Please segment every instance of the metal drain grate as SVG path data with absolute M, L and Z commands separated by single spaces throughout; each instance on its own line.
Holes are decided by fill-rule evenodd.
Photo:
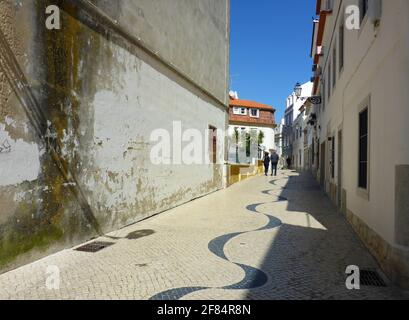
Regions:
M 75 251 L 88 252 L 94 253 L 113 245 L 115 243 L 109 242 L 98 242 L 99 241 L 90 243 L 87 244 L 82 246 L 75 249 Z
M 379 275 L 376 271 L 370 270 L 361 270 L 360 273 L 360 281 L 361 285 L 366 286 L 386 287 L 386 285 L 384 281 Z

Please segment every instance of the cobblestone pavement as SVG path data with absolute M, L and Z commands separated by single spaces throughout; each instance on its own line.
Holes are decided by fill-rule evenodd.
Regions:
M 350 291 L 345 288 L 345 268 L 350 265 L 377 270 L 384 276 L 371 256 L 361 243 L 345 220 L 330 203 L 310 176 L 284 171 L 277 177 L 255 177 L 142 222 L 109 234 L 110 237 L 97 240 L 115 242 L 112 246 L 95 253 L 66 250 L 0 276 L 0 299 L 214 299 L 378 299 L 409 299 L 409 293 L 398 289 L 385 278 L 388 287 L 361 286 L 361 290 Z M 51 266 L 59 267 L 61 287 L 57 290 L 47 290 L 47 269 Z

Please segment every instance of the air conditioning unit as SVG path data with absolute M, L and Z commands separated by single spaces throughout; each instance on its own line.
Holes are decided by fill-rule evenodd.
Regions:
M 368 3 L 368 18 L 373 22 L 371 23 L 377 24 L 381 18 L 382 14 L 382 0 L 369 0 Z

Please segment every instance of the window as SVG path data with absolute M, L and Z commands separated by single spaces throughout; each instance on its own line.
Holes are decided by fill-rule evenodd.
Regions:
M 368 107 L 359 114 L 359 166 L 358 183 L 358 187 L 364 189 L 368 190 L 368 151 L 369 143 L 368 145 L 369 137 L 369 128 Z
M 315 162 L 315 143 L 313 140 L 311 147 L 312 145 L 311 156 L 311 165 L 314 166 Z
M 250 112 L 250 116 L 254 118 L 259 118 L 259 109 L 251 109 Z
M 210 160 L 212 164 L 216 164 L 217 162 L 217 130 L 215 127 L 211 126 L 209 126 L 209 149 Z
M 344 66 L 344 28 L 344 24 L 341 24 L 339 30 L 339 71 L 341 72 Z
M 235 107 L 233 109 L 233 114 L 236 115 L 240 115 L 241 114 L 240 109 L 241 108 Z
M 299 165 L 301 168 L 302 164 L 302 152 L 303 151 L 299 150 Z
M 331 74 L 332 76 L 331 71 L 331 62 L 329 62 L 328 71 L 328 75 L 327 79 L 328 81 L 327 85 L 328 93 L 328 97 L 327 101 L 329 101 L 331 96 Z
M 360 19 L 361 23 L 362 23 L 368 12 L 369 2 L 369 0 L 360 0 Z
M 247 115 L 247 109 L 245 108 L 241 108 L 240 110 L 240 114 L 243 115 Z
M 333 136 L 331 139 L 331 144 L 330 142 L 331 148 L 331 158 L 330 162 L 331 178 L 334 179 L 335 177 L 335 140 Z
M 336 84 L 337 68 L 336 69 L 337 63 L 337 55 L 336 48 L 334 48 L 333 51 L 333 64 L 332 62 L 333 75 L 332 84 L 333 88 L 334 88 Z
M 325 97 L 326 93 L 326 89 L 325 78 L 322 84 L 322 107 L 324 111 L 325 109 L 325 104 L 326 102 Z

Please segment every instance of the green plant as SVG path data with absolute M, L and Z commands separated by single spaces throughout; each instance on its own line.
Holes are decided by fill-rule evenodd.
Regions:
M 260 131 L 258 135 L 258 144 L 259 146 L 263 144 L 264 143 L 265 135 L 263 131 Z
M 236 143 L 236 163 L 239 163 L 239 157 L 238 153 L 239 149 L 238 143 L 239 145 L 239 135 L 240 137 L 239 131 L 236 127 L 234 130 L 234 136 Z
M 246 133 L 246 156 L 249 157 L 251 153 L 251 137 L 250 133 Z

